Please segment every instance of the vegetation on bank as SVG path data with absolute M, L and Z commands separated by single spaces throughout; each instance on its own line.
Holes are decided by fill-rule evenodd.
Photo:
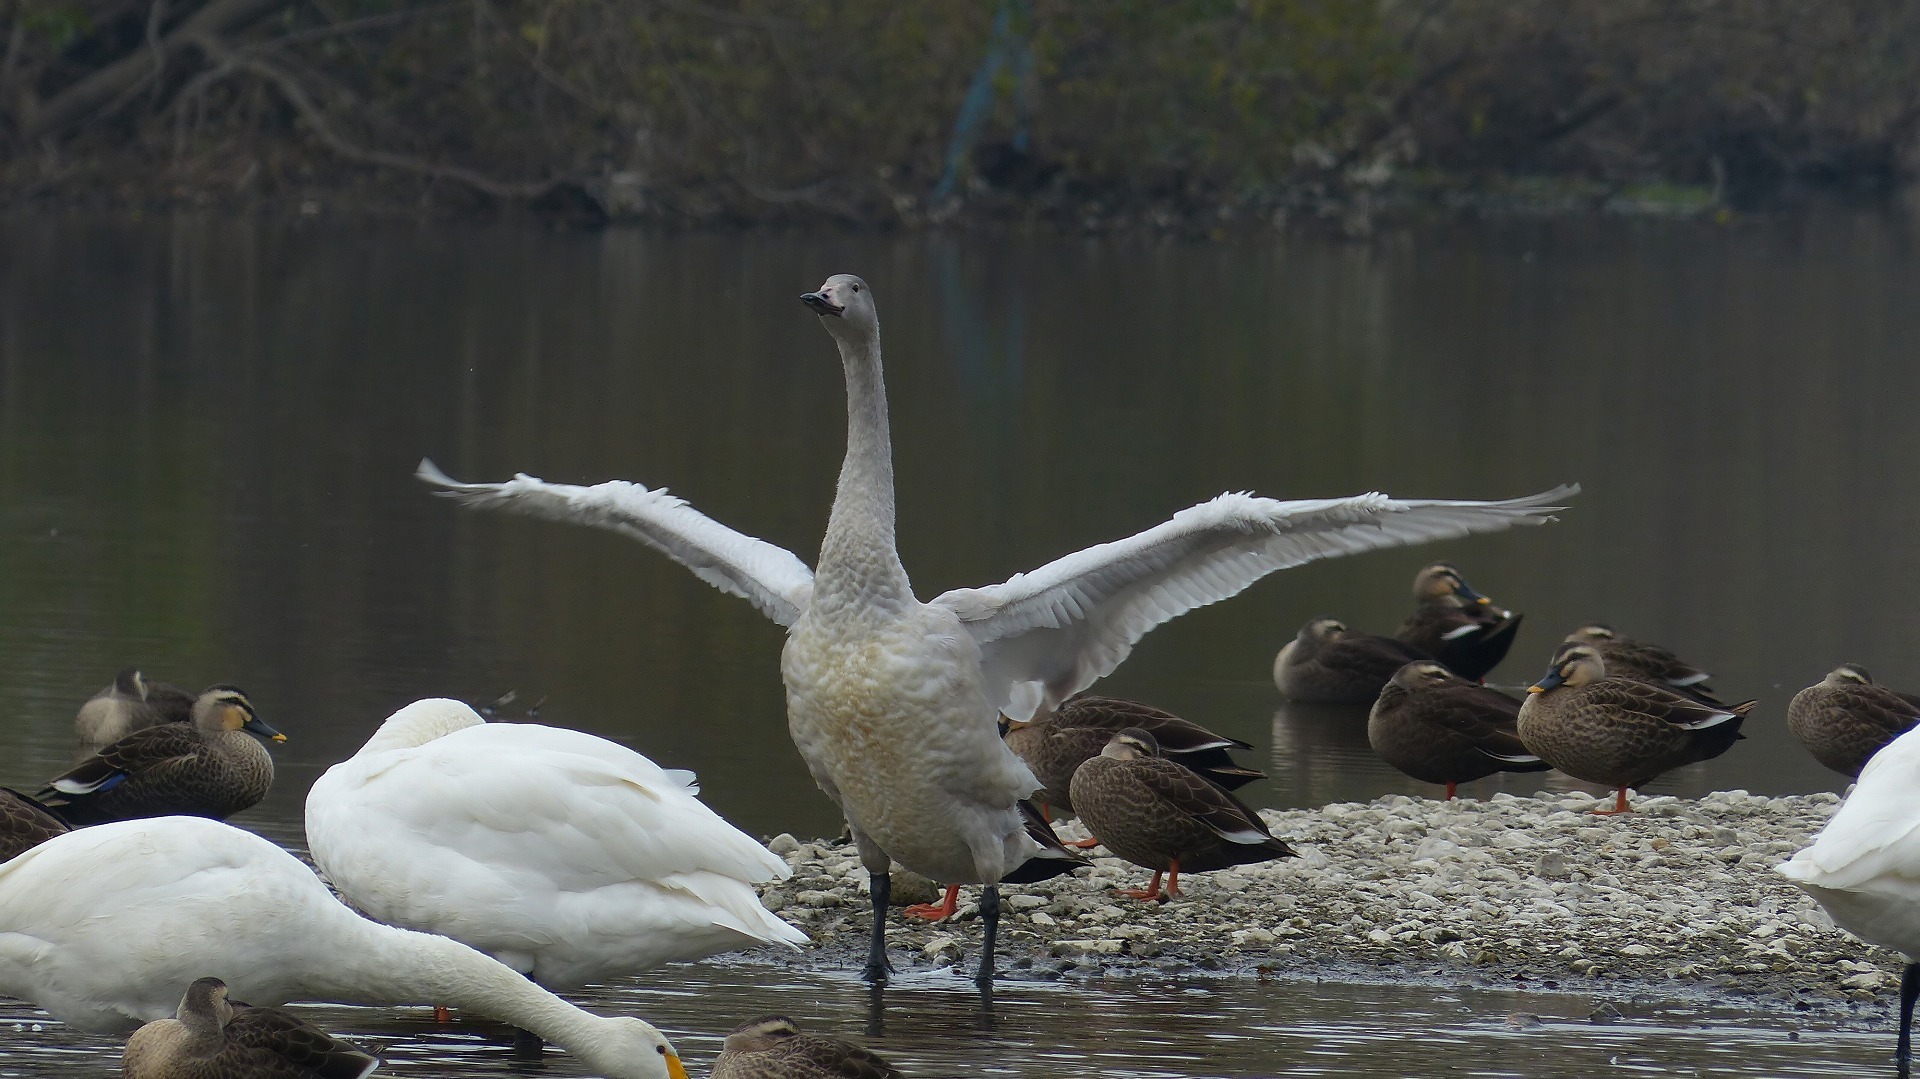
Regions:
M 1878 189 L 1920 172 L 1920 6 L 1893 0 L 850 0 L 0 0 L 0 199 L 124 205 L 289 203 L 458 215 L 513 206 L 586 221 L 627 218 L 692 226 L 840 222 L 872 227 L 1035 218 L 1077 228 L 1126 224 L 1230 231 L 1285 215 L 1323 217 L 1361 228 L 1380 204 L 1414 195 L 1479 204 L 1498 198 L 1594 205 L 1651 191 L 1680 206 L 1756 204 L 1807 186 Z

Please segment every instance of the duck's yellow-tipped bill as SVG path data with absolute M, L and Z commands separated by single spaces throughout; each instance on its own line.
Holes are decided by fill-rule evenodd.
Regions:
M 1532 685 L 1527 688 L 1527 692 L 1530 694 L 1536 694 L 1545 692 L 1545 687 L 1538 685 Z

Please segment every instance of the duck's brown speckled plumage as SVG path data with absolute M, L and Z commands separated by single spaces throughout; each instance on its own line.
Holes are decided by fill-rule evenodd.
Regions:
M 787 1016 L 767 1016 L 741 1025 L 729 1035 L 712 1071 L 712 1079 L 904 1079 L 903 1073 L 876 1054 L 853 1043 L 834 1038 L 801 1033 Z
M 1823 766 L 1856 779 L 1868 760 L 1889 742 L 1920 723 L 1920 706 L 1913 697 L 1875 684 L 1864 667 L 1849 663 L 1830 673 L 1823 681 L 1798 692 L 1787 709 L 1787 727 Z
M 1723 709 L 1702 703 L 1650 682 L 1608 675 L 1604 660 L 1592 646 L 1565 644 L 1556 655 L 1552 669 L 1530 693 L 1518 715 L 1518 732 L 1527 750 L 1571 776 L 1623 790 L 1640 786 L 1670 769 L 1719 756 L 1741 737 L 1739 728 L 1753 700 Z
M 0 862 L 8 860 L 55 836 L 69 831 L 70 827 L 33 798 L 9 788 L 0 788 Z
M 1422 569 L 1414 580 L 1415 609 L 1395 632 L 1395 638 L 1434 657 L 1455 674 L 1471 681 L 1480 681 L 1506 657 L 1524 616 L 1493 604 L 1468 586 L 1456 567 L 1438 561 Z
M 275 738 L 278 734 L 258 720 L 244 694 L 232 686 L 215 686 L 196 700 L 194 723 L 166 723 L 141 729 L 103 748 L 51 782 L 37 794 L 47 807 L 75 826 L 118 820 L 178 814 L 224 819 L 259 802 L 273 779 L 272 757 L 247 728 Z
M 1161 757 L 1152 735 L 1134 727 L 1117 733 L 1103 752 L 1080 765 L 1071 783 L 1072 797 L 1084 824 L 1113 853 L 1157 873 L 1177 868 L 1181 873 L 1213 870 L 1291 856 L 1293 852 L 1283 840 L 1273 837 L 1257 813 L 1222 788 L 1194 772 Z
M 1158 740 L 1167 759 L 1191 769 L 1230 790 L 1264 777 L 1264 773 L 1239 766 L 1230 755 L 1231 748 L 1252 749 L 1249 743 L 1220 735 L 1198 724 L 1144 704 L 1099 696 L 1084 695 L 1070 699 L 1052 714 L 1007 731 L 1006 744 L 1029 765 L 1044 787 L 1031 797 L 1057 814 L 1074 814 L 1070 791 L 1071 778 L 1081 763 L 1098 754 L 1117 731 L 1130 727 L 1145 729 Z
M 1345 704 L 1371 704 L 1395 671 L 1409 662 L 1434 658 L 1428 654 L 1395 638 L 1353 632 L 1336 619 L 1324 618 L 1311 621 L 1276 656 L 1273 673 L 1276 686 L 1288 699 L 1308 703 Z
M 1383 760 L 1418 780 L 1451 786 L 1501 772 L 1544 771 L 1551 766 L 1531 755 L 1519 738 L 1515 722 L 1522 702 L 1453 674 L 1438 662 L 1416 661 L 1401 668 L 1382 690 L 1369 715 L 1367 731 L 1371 746 Z
M 203 978 L 189 987 L 175 1018 L 155 1021 L 140 1028 L 129 1040 L 122 1060 L 125 1079 L 361 1079 L 377 1069 L 380 1059 L 280 1010 L 254 1007 L 226 1000 L 226 985 L 217 978 Z
M 1706 683 L 1710 676 L 1703 670 L 1660 645 L 1621 636 L 1608 625 L 1588 622 L 1565 637 L 1564 644 L 1583 644 L 1596 650 L 1604 662 L 1610 676 L 1647 681 L 1710 706 L 1725 707 L 1725 703 Z

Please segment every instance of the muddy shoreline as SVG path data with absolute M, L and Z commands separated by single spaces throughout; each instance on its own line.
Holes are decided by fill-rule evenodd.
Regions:
M 1901 959 L 1840 932 L 1814 902 L 1771 870 L 1815 833 L 1840 803 L 1834 794 L 1764 798 L 1733 790 L 1695 799 L 1646 797 L 1625 817 L 1595 817 L 1589 795 L 1552 792 L 1447 803 L 1398 795 L 1313 809 L 1262 812 L 1272 829 L 1300 851 L 1298 858 L 1183 878 L 1183 897 L 1159 905 L 1118 897 L 1115 889 L 1141 886 L 1148 874 L 1096 848 L 1093 868 L 1042 884 L 1006 889 L 999 967 L 1013 980 L 1122 976 L 1246 976 L 1281 980 L 1392 981 L 1593 994 L 1608 1001 L 1646 995 L 1881 1022 L 1897 999 Z M 785 963 L 857 969 L 864 959 L 868 904 L 865 876 L 850 846 L 778 836 L 770 844 L 794 866 L 794 877 L 763 890 L 765 903 L 814 937 L 814 944 Z M 959 911 L 948 924 L 909 924 L 896 912 L 888 930 L 890 956 L 902 975 L 978 962 L 977 898 L 964 891 Z M 1064 839 L 1086 834 L 1071 820 L 1059 828 Z

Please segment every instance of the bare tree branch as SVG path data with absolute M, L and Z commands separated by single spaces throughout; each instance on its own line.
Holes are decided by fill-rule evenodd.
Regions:
M 223 68 L 247 71 L 271 83 L 292 106 L 320 142 L 337 155 L 348 160 L 456 182 L 493 197 L 508 201 L 531 201 L 564 186 L 578 185 L 578 178 L 560 177 L 544 181 L 520 183 L 501 181 L 461 166 L 439 165 L 410 156 L 358 146 L 337 133 L 322 110 L 294 75 L 254 54 L 235 51 L 210 34 L 194 38 L 192 42 Z
M 193 38 L 235 32 L 288 6 L 291 0 L 214 0 L 161 39 L 157 53 L 144 50 L 132 53 L 93 73 L 20 118 L 21 131 L 29 140 L 59 135 L 74 125 L 98 114 L 100 107 L 119 98 L 130 87 L 136 88 L 154 73 L 158 64 Z

